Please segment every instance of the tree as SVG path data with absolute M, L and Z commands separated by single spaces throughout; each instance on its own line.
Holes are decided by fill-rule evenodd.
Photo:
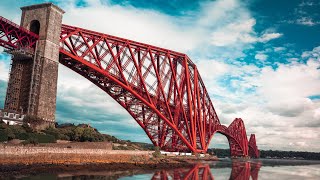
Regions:
M 80 127 L 78 127 L 73 130 L 72 140 L 77 141 L 81 141 L 81 138 L 84 131 L 84 128 Z
M 160 147 L 158 146 L 155 147 L 155 151 L 156 152 L 152 153 L 153 157 L 157 158 L 161 157 Z
M 82 138 L 81 136 L 81 141 L 91 141 L 89 142 L 95 141 L 95 133 L 94 129 L 90 128 L 85 128 L 83 131 Z

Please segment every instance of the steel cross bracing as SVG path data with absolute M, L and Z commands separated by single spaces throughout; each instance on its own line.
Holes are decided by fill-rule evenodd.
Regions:
M 28 51 L 29 51 L 35 48 L 36 43 L 38 39 L 38 35 L 31 32 L 25 29 L 5 18 L 1 16 L 0 17 L 0 46 L 10 50 L 18 49 L 22 48 Z
M 195 64 L 191 61 L 187 55 L 169 50 L 109 35 L 67 25 L 62 25 L 60 40 L 60 62 L 89 80 L 106 92 L 124 108 L 129 112 L 129 113 L 144 130 L 154 145 L 168 151 L 183 151 L 206 152 L 214 132 L 220 132 L 228 137 L 232 156 L 248 156 L 248 142 L 244 125 L 242 119 L 236 119 L 228 128 L 220 124 L 218 117 Z M 34 48 L 38 36 L 1 17 L 0 22 L 0 45 L 8 49 L 19 49 Z

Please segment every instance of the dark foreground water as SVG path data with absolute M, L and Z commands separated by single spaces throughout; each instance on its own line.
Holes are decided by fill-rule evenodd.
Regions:
M 193 180 L 209 179 L 222 180 L 232 179 L 243 180 L 262 180 L 269 179 L 267 180 L 285 179 L 292 180 L 309 179 L 320 180 L 320 161 L 287 160 L 270 160 L 266 159 L 242 161 L 243 160 L 234 160 L 224 159 L 218 162 L 204 162 L 196 164 L 192 167 L 188 168 L 183 168 L 160 170 L 162 169 L 145 171 L 143 170 L 111 171 L 106 170 L 97 172 L 88 170 L 80 172 L 68 173 L 46 174 L 31 176 L 25 176 L 15 177 L 14 179 L 36 180 L 45 179 L 79 180 L 94 179 L 98 180 L 111 179 L 130 180 L 134 179 L 143 180 L 155 180 L 159 179 L 168 180 L 166 179 Z

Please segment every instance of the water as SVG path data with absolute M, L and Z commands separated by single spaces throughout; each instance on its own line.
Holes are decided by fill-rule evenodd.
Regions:
M 232 160 L 225 159 L 217 162 L 203 162 L 195 164 L 193 167 L 187 168 L 181 168 L 166 170 L 150 170 L 146 171 L 142 170 L 112 171 L 105 171 L 93 172 L 89 170 L 82 172 L 69 173 L 47 174 L 21 177 L 15 177 L 14 179 L 34 180 L 47 179 L 78 180 L 94 179 L 99 180 L 110 179 L 131 180 L 135 179 L 142 180 L 155 180 L 186 179 L 197 180 L 195 179 L 204 180 L 208 179 L 223 180 L 229 179 L 246 180 L 253 179 L 251 180 L 280 179 L 291 179 L 289 180 L 301 179 L 320 180 L 320 161 L 285 160 L 269 160 L 265 159 L 244 161 L 238 160 Z

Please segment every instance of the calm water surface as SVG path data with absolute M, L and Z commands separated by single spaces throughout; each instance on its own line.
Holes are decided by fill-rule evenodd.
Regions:
M 180 168 L 168 170 L 154 170 L 148 171 L 138 170 L 116 171 L 109 172 L 111 171 L 92 172 L 89 170 L 85 172 L 49 174 L 25 177 L 15 177 L 14 179 L 36 180 L 41 179 L 83 180 L 90 179 L 102 180 L 107 179 L 134 180 L 132 179 L 145 180 L 152 180 L 187 179 L 193 180 L 200 179 L 207 180 L 205 179 L 226 180 L 231 179 L 246 180 L 253 179 L 251 180 L 280 179 L 286 179 L 290 180 L 301 179 L 309 179 L 320 180 L 320 161 L 285 160 L 268 160 L 264 159 L 244 161 L 238 160 L 232 160 L 225 159 L 218 162 L 205 162 L 196 164 L 192 167 L 188 168 Z

